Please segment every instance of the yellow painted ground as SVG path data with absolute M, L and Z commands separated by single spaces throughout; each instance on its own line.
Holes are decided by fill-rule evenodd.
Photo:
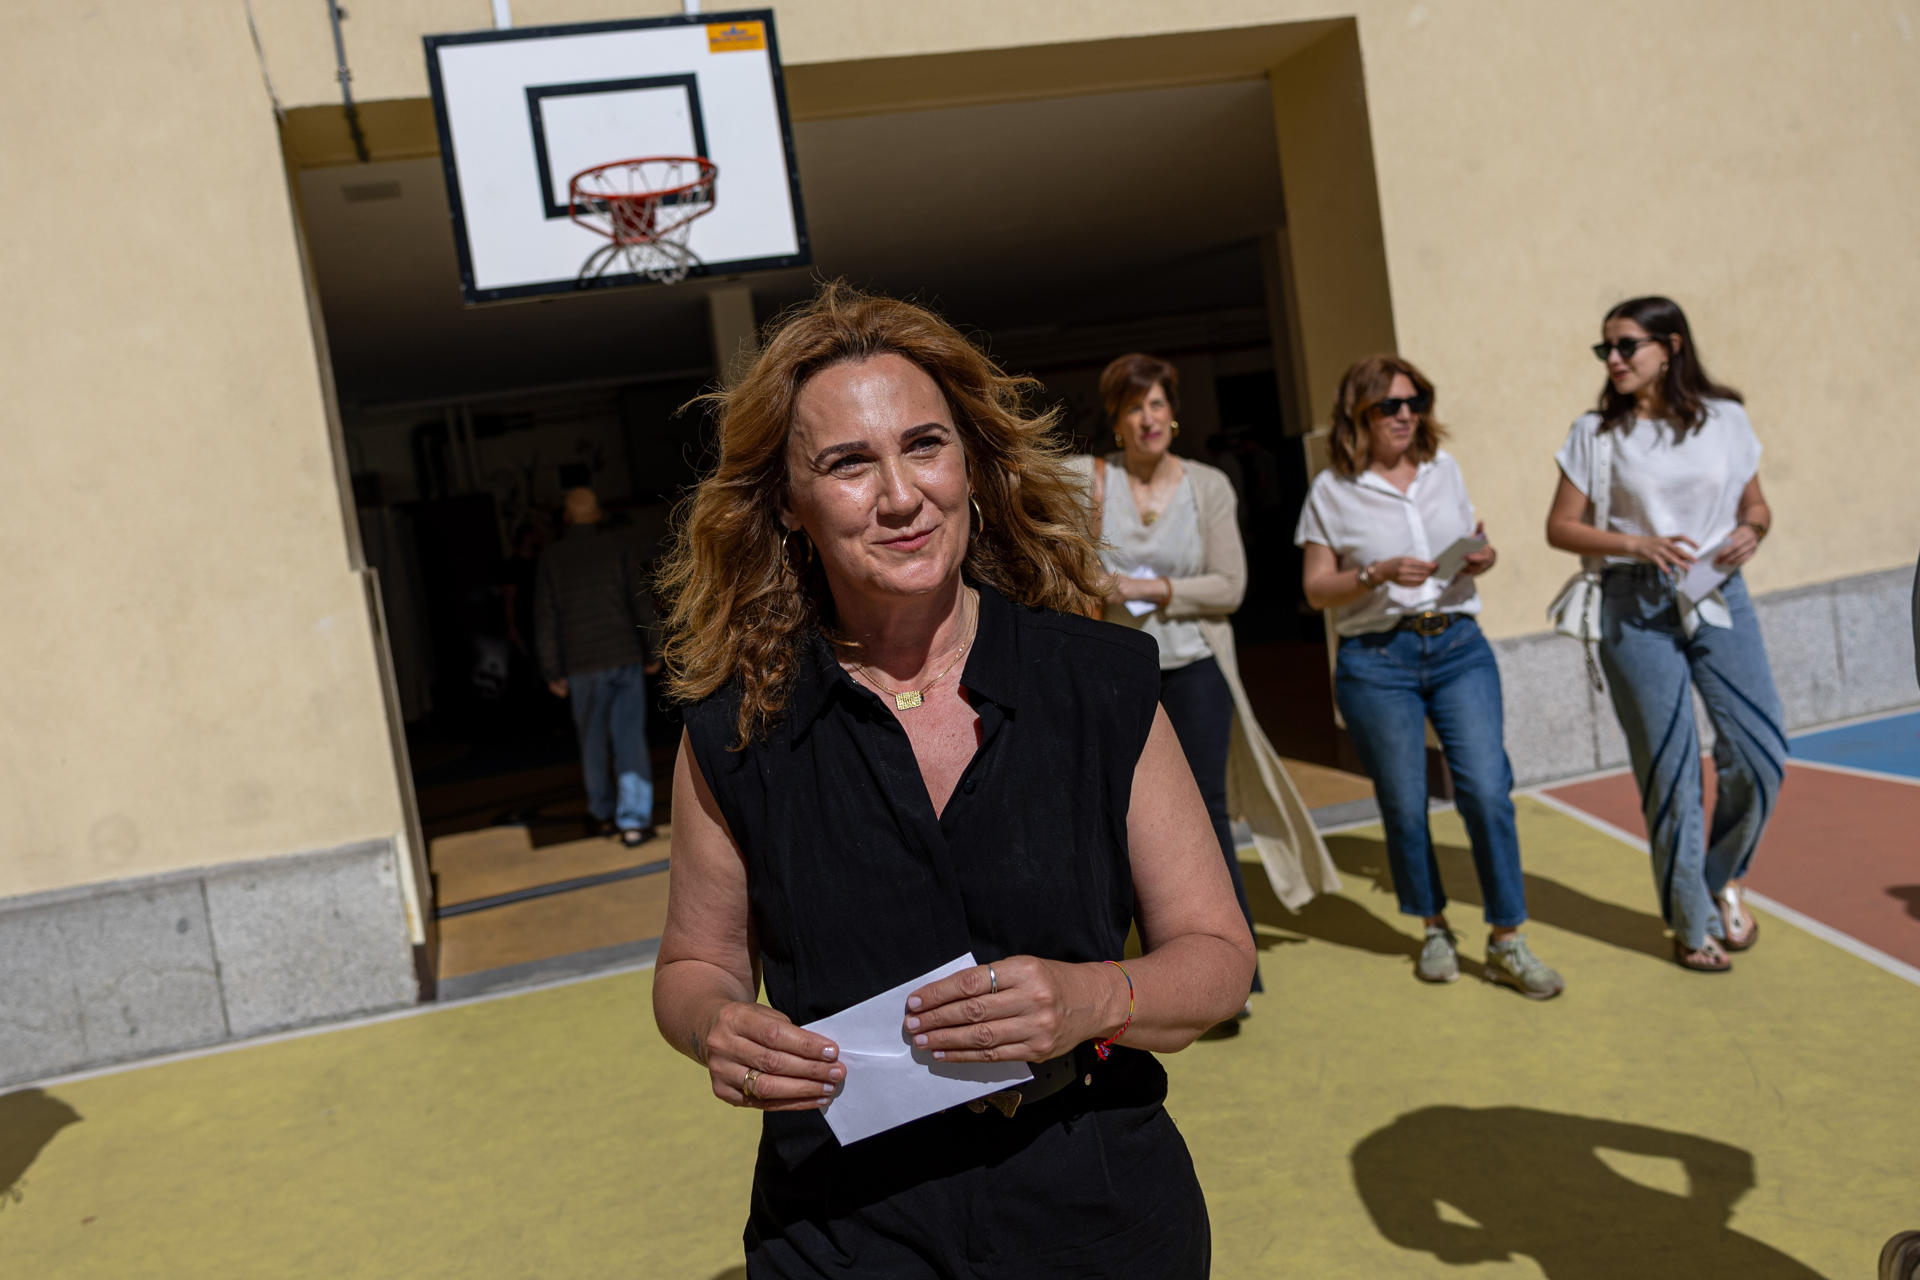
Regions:
M 1540 1005 L 1471 980 L 1436 990 L 1410 978 L 1414 935 L 1376 884 L 1383 852 L 1373 831 L 1333 839 L 1349 889 L 1294 918 L 1266 903 L 1263 960 L 1268 986 L 1243 1034 L 1171 1056 L 1172 1103 L 1209 1193 L 1218 1277 L 1549 1276 L 1559 1280 L 1644 1276 L 1871 1277 L 1877 1247 L 1897 1228 L 1920 1225 L 1920 1165 L 1913 1138 L 1920 991 L 1774 919 L 1731 976 L 1686 975 L 1666 960 L 1643 857 L 1546 807 L 1521 802 L 1536 949 L 1569 976 L 1568 995 Z M 735 1279 L 756 1121 L 711 1099 L 702 1072 L 657 1041 L 647 1008 L 650 974 L 631 974 L 0 1097 L 0 1277 L 40 1280 L 518 1277 Z M 1464 852 L 1445 861 L 1472 957 L 1484 944 Z M 1450 814 L 1435 819 L 1441 840 L 1464 844 Z

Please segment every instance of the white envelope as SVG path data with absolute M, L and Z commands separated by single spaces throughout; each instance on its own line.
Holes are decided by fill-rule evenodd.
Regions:
M 1126 607 L 1132 616 L 1141 617 L 1152 612 L 1158 607 L 1155 602 L 1148 600 L 1132 599 L 1125 602 Z M 1139 566 L 1127 576 L 1137 579 L 1151 579 L 1161 576 L 1149 567 Z
M 1467 556 L 1483 549 L 1488 545 L 1485 536 L 1470 535 L 1458 539 L 1446 548 L 1436 560 L 1437 568 L 1432 576 L 1437 579 L 1451 579 L 1461 571 Z
M 1675 584 L 1675 593 L 1685 599 L 1689 606 L 1696 606 L 1714 593 L 1735 571 L 1731 568 L 1719 566 L 1716 562 L 1717 557 L 1723 553 L 1727 545 L 1724 541 L 1697 557 L 1693 566 Z
M 825 1110 L 825 1119 L 842 1146 L 940 1111 L 1032 1079 L 1029 1063 L 952 1064 L 932 1058 L 930 1050 L 915 1049 L 904 1026 L 907 996 L 918 988 L 978 964 L 970 952 L 927 972 L 804 1028 L 835 1041 L 846 1073 L 838 1093 Z

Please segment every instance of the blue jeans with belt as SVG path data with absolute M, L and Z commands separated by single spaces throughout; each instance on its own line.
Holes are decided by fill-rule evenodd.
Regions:
M 635 664 L 568 676 L 569 698 L 579 744 L 589 813 L 596 820 L 612 819 L 620 830 L 636 830 L 652 825 L 654 790 L 646 732 L 647 690 L 643 666 Z M 612 784 L 609 778 L 609 748 L 611 748 Z
M 1472 616 L 1458 616 L 1444 632 L 1429 637 L 1401 629 L 1341 639 L 1334 678 L 1336 699 L 1375 791 L 1385 829 L 1389 865 L 1401 912 L 1424 918 L 1441 914 L 1447 904 L 1428 826 L 1425 724 L 1431 719 L 1453 778 L 1457 808 L 1466 826 L 1483 895 L 1485 920 L 1491 927 L 1515 927 L 1527 919 L 1512 792 L 1513 776 L 1504 745 L 1501 683 L 1495 657 Z
M 1745 874 L 1777 798 L 1788 752 L 1783 713 L 1747 588 L 1737 572 L 1721 586 L 1733 626 L 1699 626 L 1691 638 L 1684 634 L 1670 583 L 1654 565 L 1608 568 L 1604 578 L 1600 656 L 1614 707 L 1628 743 L 1650 841 L 1653 874 L 1663 917 L 1679 940 L 1694 949 L 1725 932 L 1714 898 L 1730 881 Z M 1714 753 L 1718 782 L 1711 831 L 1704 822 L 1700 747 L 1689 687 L 1698 689 L 1716 734 Z

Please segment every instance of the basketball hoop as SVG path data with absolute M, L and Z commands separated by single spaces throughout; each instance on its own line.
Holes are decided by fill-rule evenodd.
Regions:
M 571 177 L 569 184 L 569 218 L 608 240 L 587 257 L 577 281 L 584 287 L 618 261 L 631 272 L 668 285 L 683 280 L 700 261 L 689 248 L 691 223 L 714 208 L 717 166 L 706 158 L 669 156 L 621 160 L 589 168 Z

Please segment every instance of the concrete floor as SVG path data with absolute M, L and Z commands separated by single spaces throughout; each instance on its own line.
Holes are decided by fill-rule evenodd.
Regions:
M 1242 1034 L 1170 1055 L 1171 1110 L 1189 1141 L 1211 1202 L 1217 1277 L 1546 1276 L 1567 1280 L 1649 1274 L 1786 1278 L 1870 1276 L 1882 1240 L 1920 1220 L 1911 1120 L 1920 1050 L 1920 992 L 1911 981 L 1762 911 L 1765 938 L 1724 977 L 1685 974 L 1668 960 L 1642 853 L 1551 798 L 1519 800 L 1535 948 L 1570 980 L 1562 999 L 1536 1004 L 1473 979 L 1434 989 L 1411 979 L 1416 930 L 1393 910 L 1378 829 L 1360 828 L 1330 838 L 1348 888 L 1292 917 L 1269 898 L 1257 904 L 1267 986 Z M 670 1277 L 735 1280 L 757 1121 L 712 1099 L 703 1072 L 660 1042 L 647 1011 L 651 973 L 635 971 L 15 1092 L 0 1099 L 0 1275 L 78 1279 L 265 1277 Z M 1482 952 L 1474 883 L 1457 818 L 1442 812 L 1434 825 L 1469 960 Z M 1772 860 L 1818 859 L 1819 848 L 1769 848 Z M 1907 787 L 1906 831 L 1920 825 L 1920 788 Z

